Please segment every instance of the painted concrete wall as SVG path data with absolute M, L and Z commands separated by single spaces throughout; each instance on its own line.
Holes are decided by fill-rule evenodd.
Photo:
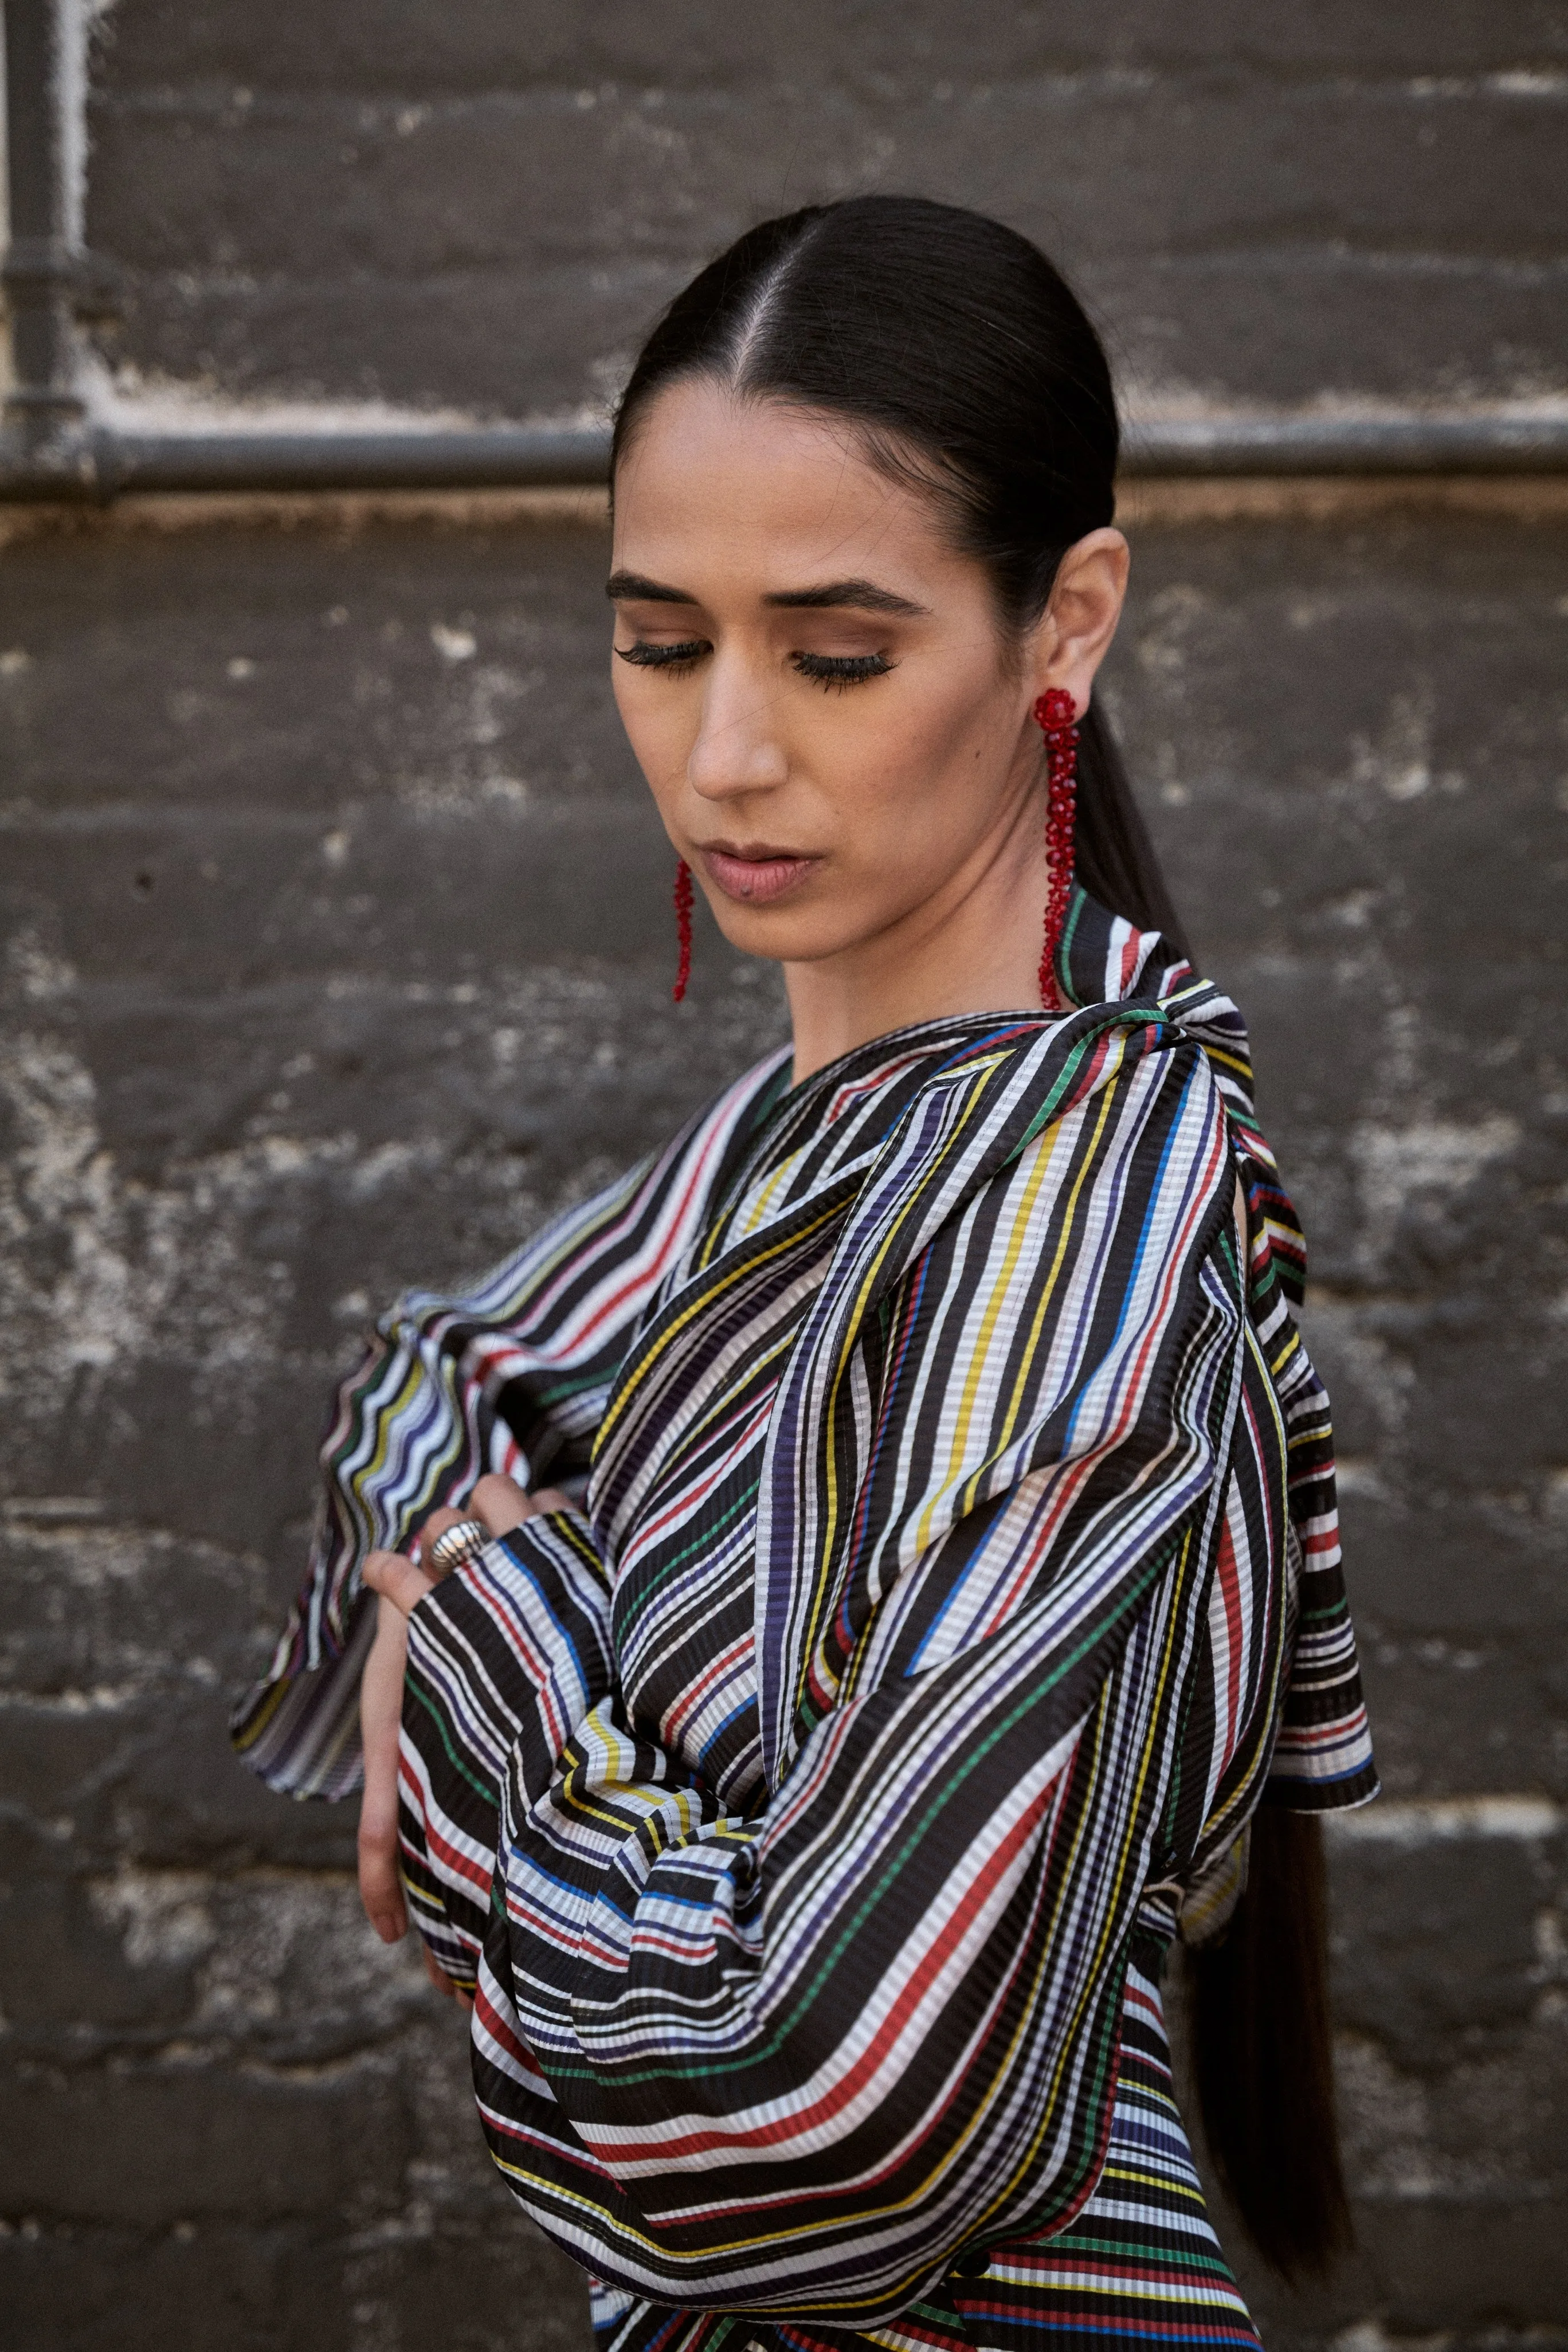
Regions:
M 780 1032 L 777 989 L 701 927 L 690 1003 L 670 1007 L 669 863 L 609 708 L 595 503 L 492 499 L 134 505 L 115 517 L 0 516 L 0 1099 L 4 1104 L 5 1607 L 0 1617 L 0 2302 L 18 2347 L 243 2352 L 549 2352 L 584 2341 L 577 2278 L 515 2218 L 479 2146 L 457 2021 L 358 1920 L 349 1811 L 272 1800 L 227 1757 L 227 1700 L 262 1658 L 300 1565 L 322 1401 L 369 1318 L 402 1283 L 470 1271 L 652 1140 Z M 1305 1212 L 1317 1279 L 1310 1324 L 1341 1418 L 1350 1561 L 1388 1798 L 1335 1841 L 1336 2000 L 1362 2250 L 1321 2289 L 1257 2291 L 1270 2347 L 1568 2344 L 1568 1773 L 1564 915 L 1568 865 L 1568 497 L 1523 484 L 1140 492 L 1133 604 L 1108 690 L 1203 957 L 1255 1022 L 1263 1115 Z M 1080 272 L 1142 384 L 1166 400 L 1424 399 L 1561 391 L 1568 11 L 1554 5 L 1100 9 L 535 7 L 182 7 L 120 0 L 95 50 L 88 228 L 134 298 L 102 358 L 130 397 L 398 402 L 516 414 L 572 411 L 604 390 L 657 303 L 716 241 L 779 203 L 872 184 L 963 195 L 1043 234 Z
M 1568 19 L 1560 0 L 1310 0 L 1289 9 L 1224 0 L 1061 0 L 1030 7 L 1011 0 L 812 0 L 752 11 L 691 0 L 567 7 L 542 0 L 291 0 L 262 11 L 240 0 L 121 0 L 105 19 L 94 81 L 89 236 L 129 272 L 135 304 L 119 348 L 139 368 L 238 390 L 467 404 L 514 415 L 592 401 L 616 382 L 649 317 L 710 253 L 757 217 L 869 185 L 905 187 L 993 210 L 1042 240 L 1082 280 L 1133 380 L 1163 394 L 1284 402 L 1350 394 L 1395 399 L 1562 390 L 1562 154 Z

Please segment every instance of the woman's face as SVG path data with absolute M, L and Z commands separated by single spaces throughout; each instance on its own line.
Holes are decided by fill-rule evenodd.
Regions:
M 1029 712 L 1047 685 L 1068 686 L 1080 707 L 1115 619 L 1075 636 L 1058 609 L 1019 647 L 1003 634 L 985 571 L 946 543 L 931 500 L 875 471 L 841 420 L 773 403 L 741 401 L 712 383 L 674 384 L 648 411 L 617 473 L 611 594 L 616 608 L 613 675 L 619 711 L 676 850 L 692 865 L 725 935 L 745 951 L 810 963 L 941 921 L 944 907 L 1011 853 L 1039 862 L 1040 739 Z M 1109 530 L 1080 543 L 1075 556 L 1103 540 L 1124 574 L 1125 548 Z

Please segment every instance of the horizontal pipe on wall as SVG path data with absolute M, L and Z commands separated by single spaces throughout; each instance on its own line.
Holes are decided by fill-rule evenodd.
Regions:
M 100 425 L 45 436 L 0 434 L 0 499 L 109 501 L 124 493 L 332 492 L 595 487 L 606 478 L 608 436 L 591 427 L 519 425 L 434 429 L 239 430 L 157 433 Z M 1459 413 L 1275 416 L 1134 422 L 1129 428 L 1121 471 L 1128 478 L 1537 473 L 1568 471 L 1568 415 L 1532 416 L 1504 409 Z
M 1129 421 L 1122 458 L 1123 475 L 1154 477 L 1538 473 L 1568 470 L 1568 412 L 1535 415 L 1498 408 L 1445 413 L 1306 415 L 1260 417 L 1222 416 L 1209 419 Z
M 521 425 L 426 430 L 241 430 L 209 433 L 152 433 L 99 425 L 44 447 L 29 447 L 0 436 L 0 498 L 109 501 L 124 493 L 288 492 L 578 487 L 603 484 L 607 471 L 608 436 L 583 428 Z

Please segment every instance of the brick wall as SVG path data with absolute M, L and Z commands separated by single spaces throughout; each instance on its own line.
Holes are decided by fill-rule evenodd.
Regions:
M 777 987 L 700 926 L 691 1001 L 669 1006 L 668 860 L 609 707 L 594 499 L 137 501 L 110 516 L 0 511 L 5 1471 L 0 1862 L 0 2303 L 26 2350 L 549 2352 L 584 2341 L 577 2276 L 516 2218 L 478 2144 L 458 2021 L 358 1919 L 351 1811 L 271 1799 L 227 1756 L 226 1704 L 262 1657 L 300 1565 L 321 1402 L 370 1315 L 402 1284 L 469 1271 L 651 1141 L 781 1031 Z M 1306 1213 L 1317 1278 L 1310 1328 L 1341 1416 L 1350 1559 L 1388 1798 L 1335 1839 L 1336 1998 L 1362 2250 L 1327 2285 L 1297 2297 L 1256 2282 L 1270 2350 L 1440 2338 L 1445 2348 L 1568 2344 L 1568 1961 L 1563 1913 L 1568 1735 L 1562 902 L 1568 876 L 1568 496 L 1548 483 L 1143 488 L 1133 509 L 1135 595 L 1108 688 L 1203 957 L 1254 1019 L 1264 1116 Z M 100 345 L 126 397 L 398 403 L 516 415 L 572 412 L 611 383 L 654 307 L 720 239 L 779 204 L 872 184 L 963 196 L 1030 227 L 1077 268 L 1145 392 L 1195 402 L 1467 398 L 1560 389 L 1568 13 L 1560 6 L 795 8 L 230 7 L 120 0 L 94 48 L 88 231 L 126 274 L 127 317 Z

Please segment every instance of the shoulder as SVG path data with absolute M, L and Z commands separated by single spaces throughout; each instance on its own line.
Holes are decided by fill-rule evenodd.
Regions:
M 1099 1218 L 1146 1220 L 1157 1203 L 1167 1208 L 1194 1194 L 1234 1188 L 1234 1168 L 1227 1111 L 1221 1081 L 1204 1045 L 1175 1024 L 1152 1016 L 1146 1022 L 1122 1020 L 1087 1038 L 1076 1080 L 1034 1123 L 1017 1152 L 991 1180 L 1011 1195 L 1038 1201 L 1037 1215 L 1057 1218 L 1058 1195 L 1097 1196 Z
M 1030 1325 L 1050 1299 L 1061 1312 L 1075 1297 L 1082 1312 L 1098 1322 L 1109 1299 L 1163 1286 L 1168 1272 L 1195 1265 L 1227 1227 L 1236 1192 L 1236 1163 L 1223 1095 L 1202 1045 L 1156 1016 L 1096 1021 L 1094 1007 L 1058 1025 L 1055 1055 L 1016 1073 L 1021 1090 L 1011 1148 L 994 1152 L 968 1185 L 953 1186 L 934 1171 L 933 1200 L 945 1207 L 926 1223 L 940 1291 L 952 1280 L 980 1285 L 997 1330 Z M 1058 1034 L 1071 1026 L 1082 1049 L 1072 1071 L 1073 1048 Z
M 1184 950 L 1156 930 L 1143 929 L 1107 908 L 1079 887 L 1073 892 L 1057 960 L 1057 981 L 1070 1003 L 1081 1007 L 1137 997 L 1163 999 L 1193 977 L 1193 967 Z

